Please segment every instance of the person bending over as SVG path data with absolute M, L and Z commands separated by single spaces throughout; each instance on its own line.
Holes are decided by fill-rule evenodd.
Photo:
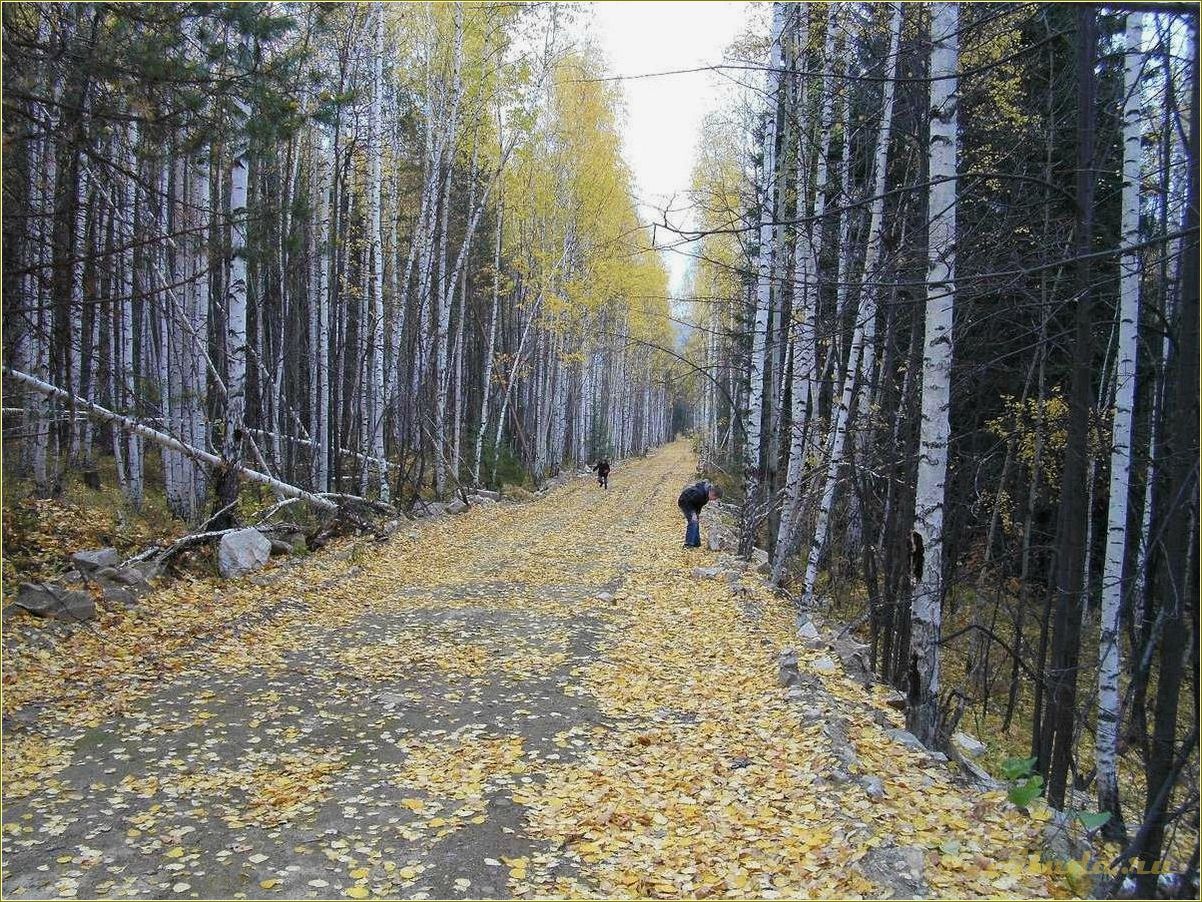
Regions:
M 684 548 L 700 548 L 700 511 L 710 501 L 719 499 L 722 493 L 720 488 L 706 480 L 702 480 L 685 488 L 678 499 L 678 505 L 686 521 Z

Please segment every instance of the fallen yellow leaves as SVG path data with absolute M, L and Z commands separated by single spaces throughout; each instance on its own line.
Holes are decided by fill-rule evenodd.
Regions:
M 336 750 L 317 750 L 310 752 L 281 755 L 269 765 L 260 768 L 248 776 L 252 791 L 244 811 L 226 818 L 228 825 L 236 828 L 252 825 L 260 827 L 271 827 L 290 820 L 302 811 L 311 810 L 323 799 L 332 774 L 340 769 L 344 763 L 341 753 Z
M 465 734 L 445 745 L 433 742 L 415 741 L 401 743 L 407 757 L 396 778 L 401 785 L 421 789 L 432 795 L 462 800 L 479 800 L 486 787 L 501 778 L 523 769 L 523 742 L 520 736 L 489 737 L 475 730 Z M 412 811 L 421 812 L 427 807 L 415 799 L 404 799 L 401 804 Z
M 72 759 L 72 753 L 64 742 L 45 738 L 36 734 L 9 738 L 5 737 L 2 750 L 3 770 L 3 798 L 7 801 L 23 798 L 38 789 L 50 778 L 68 766 Z
M 42 699 L 64 724 L 108 718 L 178 672 L 236 674 L 266 683 L 235 713 L 221 692 L 187 683 L 185 716 L 149 723 L 131 744 L 155 748 L 152 767 L 128 768 L 94 791 L 121 809 L 120 838 L 160 863 L 163 889 L 183 885 L 203 895 L 197 849 L 169 832 L 181 817 L 218 818 L 249 839 L 228 863 L 272 868 L 247 877 L 262 890 L 350 898 L 480 892 L 488 885 L 517 897 L 756 897 L 881 896 L 865 864 L 883 849 L 914 848 L 932 894 L 1040 896 L 1053 889 L 1028 860 L 1037 824 L 1010 811 L 1001 796 L 966 796 L 947 773 L 887 741 L 878 720 L 897 717 L 838 672 L 819 675 L 824 713 L 841 719 L 860 759 L 849 780 L 835 778 L 837 763 L 820 717 L 804 717 L 776 682 L 776 653 L 794 640 L 792 610 L 750 581 L 737 597 L 723 580 L 692 581 L 685 574 L 699 559 L 676 548 L 680 529 L 673 496 L 693 462 L 682 445 L 625 468 L 623 483 L 601 496 L 590 481 L 567 485 L 549 505 L 495 506 L 422 525 L 420 542 L 403 534 L 339 558 L 347 544 L 294 567 L 285 586 L 189 581 L 146 597 L 144 613 L 73 636 L 76 645 L 20 646 L 15 665 L 6 659 L 5 711 Z M 70 746 L 30 736 L 4 742 L 5 798 L 38 792 L 71 760 Z M 296 856 L 315 855 L 327 874 L 290 878 L 278 849 L 253 845 L 266 833 Z M 319 823 L 318 813 L 342 816 L 350 832 L 333 839 L 300 839 L 290 826 Z M 489 879 L 430 849 L 452 833 Z M 180 750 L 200 735 L 231 744 L 233 754 L 203 758 Z M 84 700 L 63 690 L 68 673 L 89 673 L 98 692 Z M 886 797 L 870 799 L 853 779 L 864 772 L 880 776 Z M 602 517 L 608 531 L 588 539 L 566 525 Z M 472 846 L 490 816 L 488 836 L 513 845 Z M 21 823 L 4 824 L 9 836 L 25 838 Z M 304 696 L 331 691 L 328 706 Z M 223 730 L 240 716 L 246 733 Z
M 407 676 L 418 670 L 434 669 L 452 677 L 476 677 L 485 673 L 489 662 L 488 650 L 482 646 L 464 642 L 462 637 L 447 635 L 448 631 L 435 631 L 431 634 L 421 634 L 415 630 L 385 642 L 351 648 L 337 655 L 337 659 L 356 675 L 362 678 L 390 681 L 402 675 Z

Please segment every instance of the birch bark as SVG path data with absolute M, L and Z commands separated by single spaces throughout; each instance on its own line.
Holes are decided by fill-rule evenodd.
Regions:
M 1096 751 L 1099 810 L 1112 813 L 1104 829 L 1107 839 L 1126 838 L 1119 801 L 1117 765 L 1120 708 L 1119 685 L 1120 667 L 1120 614 L 1125 593 L 1124 566 L 1126 559 L 1129 500 L 1140 295 L 1140 258 L 1138 250 L 1125 250 L 1120 258 L 1119 313 L 1109 487 L 1106 553 L 1101 591 L 1098 682 L 1099 688 Z M 1141 96 L 1143 12 L 1127 13 L 1125 40 L 1121 214 L 1122 241 L 1126 248 L 1134 248 L 1140 241 L 1140 197 L 1142 121 Z
M 915 510 L 912 569 L 915 581 L 913 593 L 907 723 L 910 730 L 924 745 L 933 746 L 947 740 L 940 735 L 938 696 L 940 686 L 939 649 L 943 587 L 943 528 L 948 451 L 951 370 L 953 350 L 953 310 L 955 294 L 956 190 L 958 142 L 958 3 L 943 3 L 931 7 L 929 181 L 928 265 L 925 338 L 921 388 L 922 402 Z

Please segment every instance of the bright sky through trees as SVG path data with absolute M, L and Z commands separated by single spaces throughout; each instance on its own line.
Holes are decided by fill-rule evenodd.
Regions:
M 627 77 L 722 63 L 726 45 L 752 20 L 762 16 L 760 6 L 736 2 L 693 3 L 686 8 L 675 2 L 599 2 L 590 4 L 589 14 L 579 23 L 584 36 L 592 39 L 606 56 L 611 74 L 625 76 L 620 83 L 627 103 L 623 143 L 624 155 L 632 168 L 640 194 L 642 216 L 662 221 L 662 210 L 675 199 L 675 209 L 683 209 L 703 115 L 717 108 L 727 79 L 717 72 L 700 72 L 645 78 Z M 671 252 L 666 257 L 674 293 L 680 287 L 689 257 Z M 688 225 L 689 221 L 678 213 L 671 220 Z

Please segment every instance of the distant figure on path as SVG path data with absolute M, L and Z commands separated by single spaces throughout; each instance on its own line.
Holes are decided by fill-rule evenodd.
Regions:
M 686 521 L 685 548 L 697 548 L 701 545 L 699 516 L 702 508 L 709 502 L 721 498 L 722 493 L 720 488 L 704 479 L 685 488 L 678 499 L 678 505 Z
M 610 464 L 607 458 L 603 458 L 599 459 L 594 468 L 596 470 L 598 483 L 601 488 L 608 489 L 608 478 L 610 470 Z

